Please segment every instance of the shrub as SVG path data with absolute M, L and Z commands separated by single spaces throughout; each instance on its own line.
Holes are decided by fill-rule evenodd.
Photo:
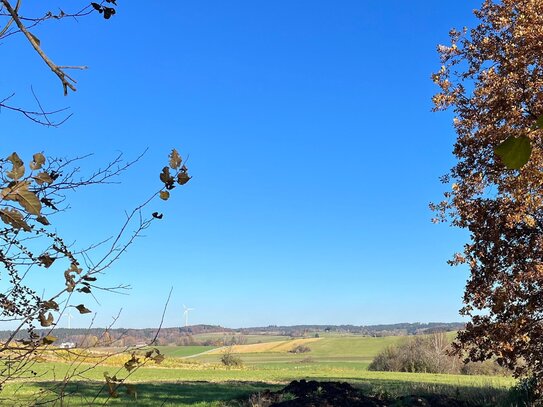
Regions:
M 396 346 L 390 347 L 386 349 L 377 356 L 367 369 L 371 370 L 434 373 L 452 373 L 458 371 L 460 363 L 458 358 L 447 355 L 449 344 L 444 333 L 438 333 L 430 336 L 418 336 L 410 339 Z
M 290 353 L 294 353 L 297 354 L 310 352 L 311 350 L 308 346 L 304 345 L 301 344 L 296 346 L 289 351 Z
M 230 368 L 231 367 L 236 367 L 238 368 L 243 366 L 243 362 L 241 358 L 238 356 L 232 353 L 232 349 L 228 348 L 223 354 L 221 357 L 221 363 L 225 366 Z
M 448 373 L 474 375 L 505 375 L 511 372 L 500 366 L 493 360 L 482 362 L 463 364 L 457 356 L 450 355 L 451 346 L 449 341 L 444 333 L 437 333 L 429 336 L 417 336 L 409 339 L 395 346 L 390 346 L 377 355 L 368 367 L 369 370 L 378 371 L 389 371 L 435 373 Z
M 467 375 L 484 375 L 488 376 L 507 375 L 511 373 L 507 368 L 501 366 L 493 359 L 480 362 L 472 362 L 462 365 L 460 369 L 460 373 Z

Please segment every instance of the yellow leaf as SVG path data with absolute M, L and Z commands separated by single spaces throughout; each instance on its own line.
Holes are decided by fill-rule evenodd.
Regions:
M 170 196 L 170 193 L 167 191 L 160 191 L 160 198 L 164 200 L 168 200 Z

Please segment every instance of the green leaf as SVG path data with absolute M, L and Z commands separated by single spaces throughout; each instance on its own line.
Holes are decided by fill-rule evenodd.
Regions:
M 520 169 L 529 161 L 531 154 L 532 148 L 530 139 L 526 136 L 517 137 L 511 136 L 508 138 L 495 148 L 494 152 L 500 159 L 503 164 L 509 169 Z
M 181 166 L 182 160 L 179 154 L 176 149 L 172 149 L 172 150 L 169 156 L 169 162 L 170 168 L 174 169 L 178 169 Z
M 164 200 L 168 200 L 170 196 L 170 193 L 167 191 L 160 191 L 160 198 Z
M 41 168 L 45 162 L 45 156 L 41 153 L 37 153 L 33 155 L 33 160 L 29 165 L 32 170 L 37 170 Z
M 31 231 L 31 229 L 24 219 L 23 215 L 15 209 L 2 209 L 0 212 L 0 219 L 5 223 L 11 226 L 17 230 L 22 229 L 27 232 Z
M 79 314 L 84 314 L 91 313 L 92 311 L 86 308 L 83 304 L 80 304 L 74 307 L 81 313 Z

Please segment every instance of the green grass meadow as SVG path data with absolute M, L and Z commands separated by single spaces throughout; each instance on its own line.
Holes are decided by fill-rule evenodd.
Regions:
M 129 395 L 119 391 L 120 399 L 108 399 L 108 392 L 104 389 L 100 390 L 104 384 L 104 373 L 124 378 L 128 375 L 121 363 L 117 366 L 94 366 L 86 364 L 71 366 L 65 363 L 51 362 L 36 363 L 32 368 L 36 373 L 36 377 L 7 385 L 0 395 L 0 405 L 28 405 L 34 400 L 36 391 L 45 390 L 39 400 L 50 401 L 47 405 L 61 405 L 52 401 L 57 397 L 52 389 L 67 376 L 73 376 L 72 383 L 66 387 L 62 406 L 70 405 L 77 406 L 98 404 L 151 406 L 172 405 L 213 407 L 267 388 L 276 389 L 281 385 L 297 379 L 331 380 L 346 381 L 365 390 L 370 394 L 390 394 L 395 395 L 415 393 L 436 392 L 483 401 L 488 405 L 497 405 L 514 383 L 514 379 L 507 377 L 497 377 L 367 371 L 367 367 L 373 357 L 386 347 L 406 338 L 390 337 L 376 338 L 356 336 L 327 336 L 308 344 L 311 352 L 300 354 L 280 352 L 239 353 L 245 365 L 241 368 L 227 368 L 218 363 L 222 354 L 200 354 L 214 347 L 158 347 L 168 358 L 164 365 L 149 365 L 138 369 L 128 376 L 127 382 L 136 385 L 136 394 Z

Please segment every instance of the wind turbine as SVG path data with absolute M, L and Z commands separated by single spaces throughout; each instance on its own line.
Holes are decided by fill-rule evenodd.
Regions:
M 68 327 L 68 329 L 71 329 L 71 320 L 73 317 L 71 313 L 69 312 L 71 311 L 67 311 Z
M 185 305 L 183 305 L 184 311 L 183 313 L 185 318 L 185 327 L 188 327 L 188 316 L 190 311 L 194 310 L 194 308 L 190 308 Z

